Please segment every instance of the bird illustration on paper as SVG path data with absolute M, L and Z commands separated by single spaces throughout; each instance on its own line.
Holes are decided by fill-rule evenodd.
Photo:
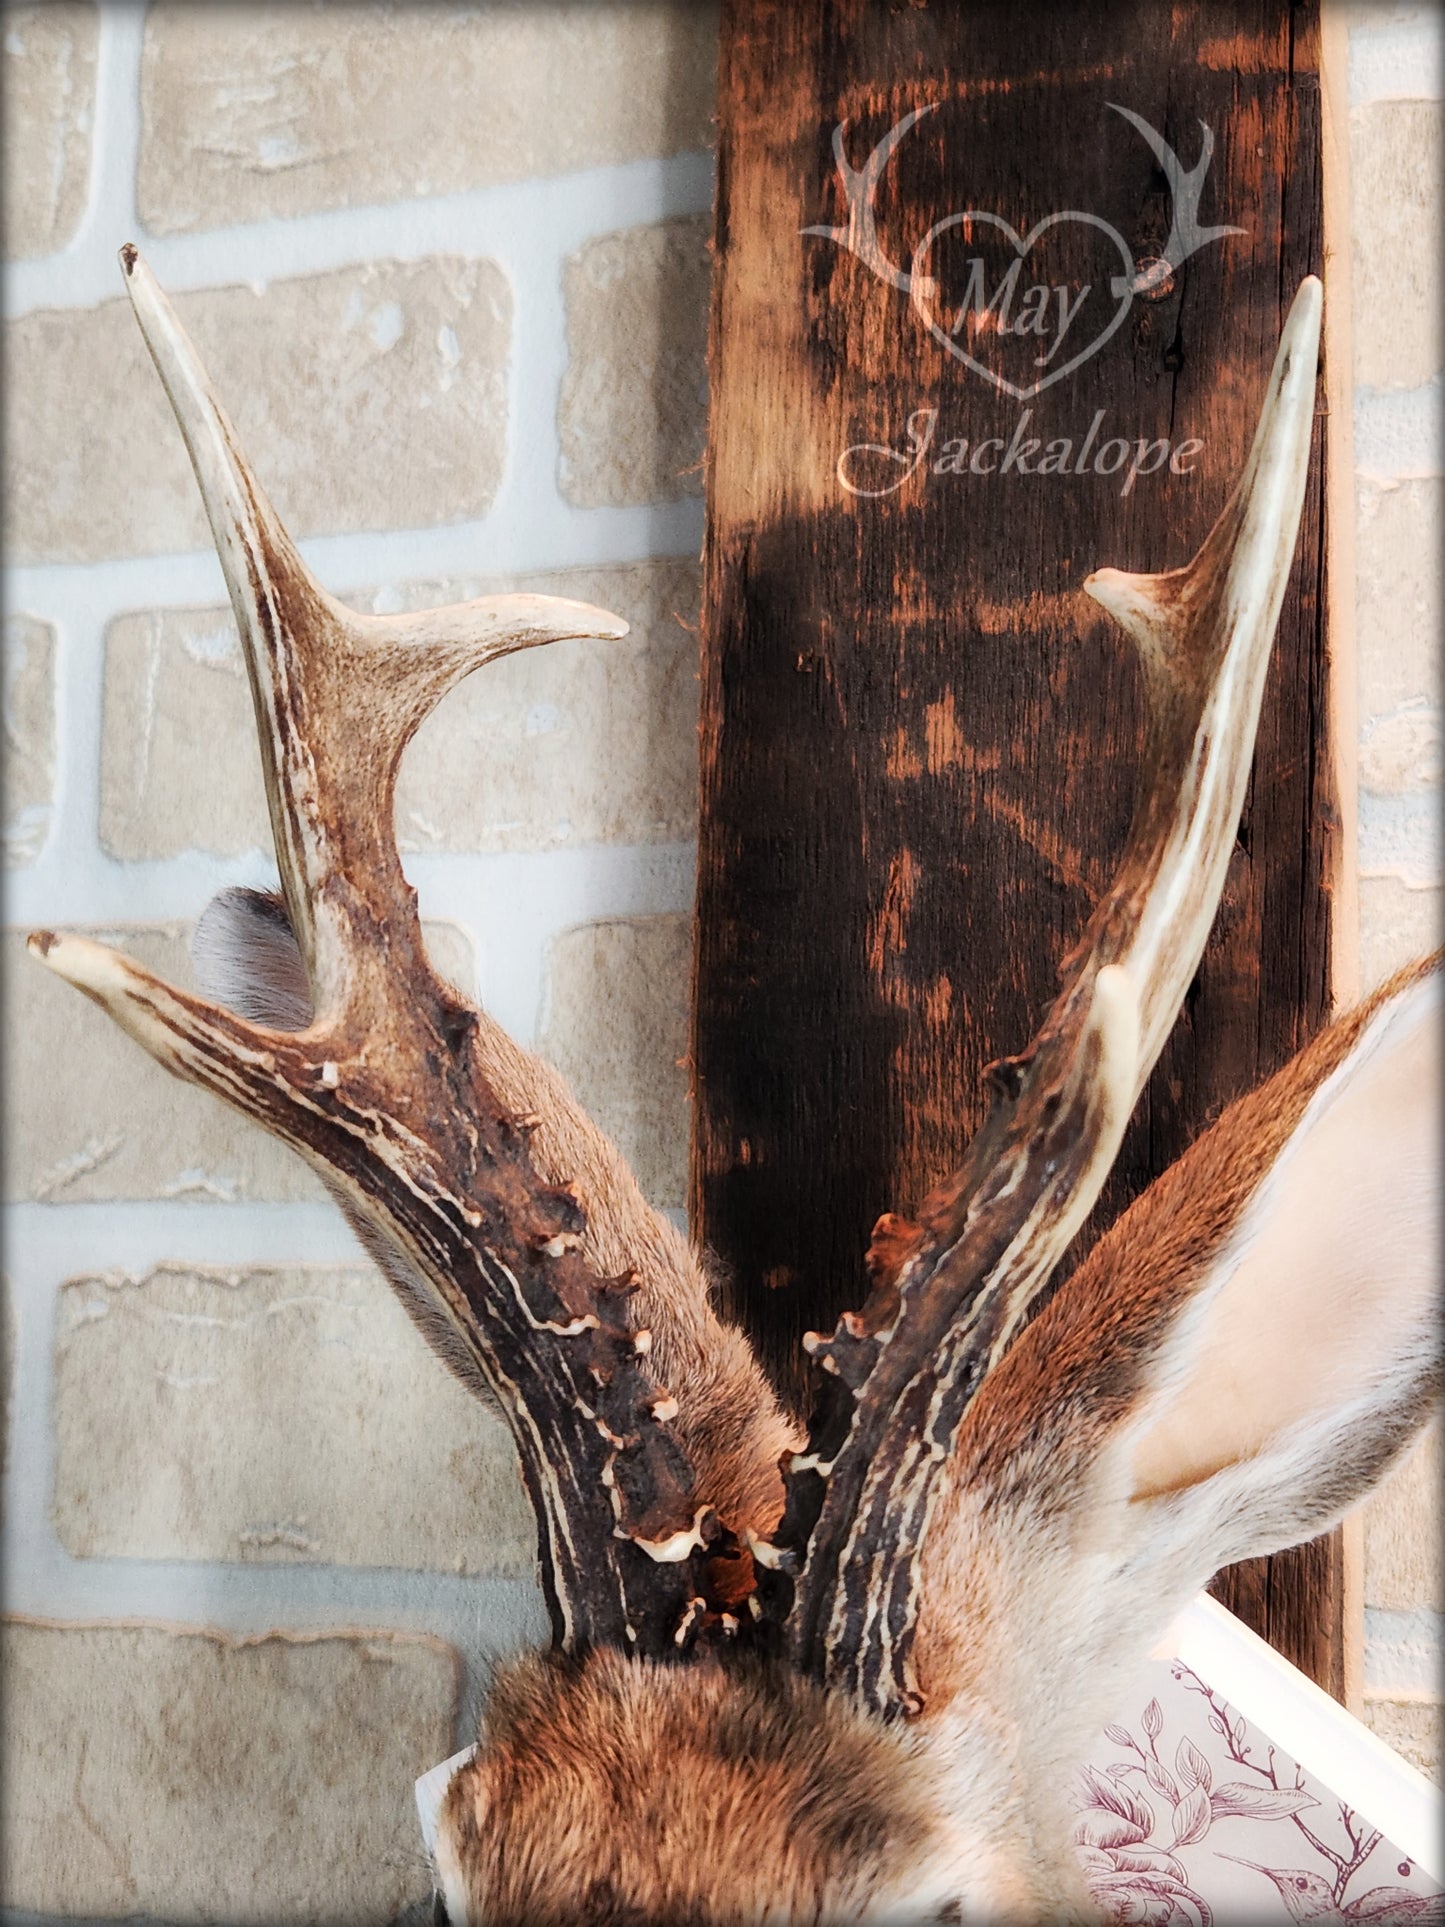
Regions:
M 1404 1927 L 1404 1923 L 1445 1925 L 1445 1894 L 1420 1895 L 1398 1887 L 1379 1886 L 1344 1904 L 1336 1902 L 1331 1884 L 1318 1873 L 1304 1870 L 1268 1868 L 1233 1855 L 1220 1856 L 1267 1876 L 1274 1883 L 1292 1919 L 1298 1922 L 1340 1921 L 1370 1923 L 1372 1927 Z

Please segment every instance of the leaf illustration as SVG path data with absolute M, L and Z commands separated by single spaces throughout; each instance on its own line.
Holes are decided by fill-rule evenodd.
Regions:
M 1179 1847 L 1195 1844 L 1208 1832 L 1213 1816 L 1210 1795 L 1203 1787 L 1196 1786 L 1182 1797 L 1174 1812 L 1174 1844 Z
M 1104 1730 L 1107 1737 L 1116 1745 L 1127 1746 L 1132 1746 L 1132 1737 L 1126 1729 L 1116 1723 L 1110 1723 Z
M 1080 1846 L 1107 1849 L 1127 1848 L 1136 1846 L 1148 1836 L 1147 1831 L 1142 1832 L 1135 1823 L 1120 1816 L 1095 1809 L 1082 1814 L 1076 1823 L 1074 1833 L 1075 1842 Z
M 1182 1863 L 1173 1855 L 1161 1849 L 1149 1849 L 1141 1847 L 1136 1849 L 1120 1848 L 1113 1850 L 1109 1857 L 1113 1869 L 1122 1873 L 1134 1873 L 1166 1876 L 1182 1883 L 1188 1878 Z
M 1212 1771 L 1207 1760 L 1188 1738 L 1184 1737 L 1180 1741 L 1176 1756 L 1176 1768 L 1182 1785 L 1186 1788 L 1201 1786 L 1208 1792 L 1212 1783 Z
M 1144 1731 L 1151 1740 L 1155 1740 L 1163 1729 L 1163 1713 L 1158 1701 L 1152 1698 L 1142 1713 L 1141 1722 Z
M 1154 1825 L 1154 1814 L 1147 1801 L 1132 1794 L 1127 1787 L 1103 1777 L 1087 1765 L 1083 1770 L 1084 1789 L 1091 1805 L 1124 1820 L 1141 1831 L 1139 1837 L 1147 1837 Z
M 1279 1789 L 1230 1781 L 1208 1795 L 1214 1818 L 1234 1816 L 1265 1820 L 1284 1818 L 1320 1803 L 1313 1795 L 1302 1789 Z

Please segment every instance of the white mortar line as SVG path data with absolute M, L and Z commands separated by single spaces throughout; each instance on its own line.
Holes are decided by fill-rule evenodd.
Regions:
M 127 240 L 136 242 L 168 292 L 240 284 L 263 288 L 268 282 L 381 260 L 413 261 L 436 253 L 497 259 L 511 275 L 544 238 L 547 249 L 569 252 L 594 235 L 708 211 L 712 203 L 712 154 L 692 152 L 509 182 L 452 194 L 275 218 L 181 235 L 148 235 L 134 210 L 134 166 L 139 140 L 140 8 L 116 7 L 105 72 L 104 108 L 117 130 L 118 157 L 97 138 L 94 149 L 103 176 L 117 161 L 120 178 L 94 195 L 77 240 L 59 254 L 7 266 L 3 313 L 12 318 L 43 309 L 89 307 L 121 293 L 116 253 Z M 129 121 L 121 94 L 128 77 L 132 91 Z
M 250 1200 L 233 1205 L 212 1200 L 133 1199 L 45 1203 L 24 1201 L 6 1206 L 7 1265 L 47 1285 L 81 1273 L 111 1269 L 142 1272 L 161 1262 L 244 1267 L 301 1263 L 337 1265 L 372 1264 L 331 1202 L 284 1203 Z
M 31 263 L 7 265 L 5 296 L 7 315 L 15 281 L 24 284 L 27 270 L 41 287 L 89 280 L 102 268 L 109 276 L 109 293 L 118 292 L 120 284 L 115 251 L 136 227 L 136 178 L 141 135 L 140 76 L 145 16 L 144 0 L 107 0 L 100 9 L 96 67 L 96 95 L 86 207 L 74 237 L 62 252 Z

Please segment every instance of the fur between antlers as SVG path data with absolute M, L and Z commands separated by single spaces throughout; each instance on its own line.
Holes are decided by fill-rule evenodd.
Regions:
M 1099 570 L 1085 585 L 1134 642 L 1148 702 L 1144 781 L 1124 856 L 1028 1049 L 995 1069 L 993 1109 L 959 1167 L 909 1221 L 879 1220 L 866 1302 L 810 1346 L 824 1387 L 809 1437 L 796 1437 L 742 1337 L 715 1316 L 699 1264 L 558 1079 L 435 976 L 393 839 L 393 787 L 407 740 L 456 680 L 501 655 L 560 637 L 622 635 L 615 617 L 559 598 L 507 595 L 409 616 L 361 617 L 312 578 L 252 474 L 194 350 L 134 248 L 121 256 L 134 308 L 189 447 L 230 589 L 251 679 L 283 894 L 227 893 L 202 920 L 197 961 L 218 1002 L 170 987 L 118 954 L 75 936 L 38 932 L 30 946 L 175 1074 L 207 1087 L 287 1141 L 320 1172 L 445 1363 L 507 1418 L 535 1513 L 553 1647 L 502 1672 L 476 1757 L 456 1774 L 439 1816 L 438 1874 L 451 1922 L 1088 1919 L 1060 1788 L 1130 1672 L 1180 1604 L 1222 1564 L 1314 1535 L 1355 1503 L 1411 1440 L 1439 1392 L 1433 1300 L 1440 983 L 1439 959 L 1405 972 L 1230 1111 L 1126 1213 L 1037 1317 L 1057 1262 L 1094 1202 L 1203 951 L 1234 837 L 1303 495 L 1316 377 L 1321 289 L 1306 281 L 1286 324 L 1244 477 L 1193 563 L 1158 577 Z

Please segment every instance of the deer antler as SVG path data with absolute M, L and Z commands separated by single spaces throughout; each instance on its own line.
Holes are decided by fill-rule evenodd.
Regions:
M 309 980 L 314 1020 L 302 1031 L 266 1028 L 164 983 L 117 953 L 81 938 L 37 932 L 31 950 L 92 998 L 168 1069 L 217 1093 L 299 1150 L 348 1204 L 413 1264 L 510 1422 L 539 1526 L 543 1580 L 557 1645 L 576 1652 L 605 1643 L 665 1655 L 692 1618 L 700 1551 L 720 1530 L 712 1510 L 694 1502 L 692 1469 L 669 1424 L 676 1407 L 647 1374 L 650 1334 L 629 1319 L 630 1277 L 601 1278 L 579 1255 L 586 1219 L 575 1195 L 543 1180 L 528 1153 L 528 1121 L 509 1115 L 484 1072 L 475 1014 L 432 971 L 393 835 L 393 790 L 403 748 L 432 707 L 466 673 L 507 653 L 558 638 L 625 635 L 625 623 L 589 605 L 541 595 L 505 595 L 403 617 L 361 617 L 335 601 L 309 573 L 239 451 L 234 431 L 168 302 L 133 247 L 121 252 L 132 304 L 188 445 L 225 573 L 248 664 L 283 892 Z
M 876 1283 L 860 1314 L 845 1314 L 832 1338 L 804 1340 L 830 1379 L 806 1452 L 792 1458 L 785 1515 L 773 1542 L 754 1542 L 755 1559 L 777 1576 L 764 1582 L 803 1670 L 888 1717 L 920 1708 L 909 1659 L 919 1606 L 919 1554 L 967 1403 L 1020 1329 L 1101 1190 L 1126 1124 L 1200 961 L 1224 878 L 1248 776 L 1268 659 L 1294 548 L 1310 448 L 1321 304 L 1320 282 L 1308 279 L 1297 296 L 1281 340 L 1253 449 L 1239 486 L 1191 565 L 1156 577 L 1100 570 L 1084 586 L 1125 628 L 1140 654 L 1148 716 L 1140 795 L 1119 872 L 1065 966 L 1063 987 L 1027 1051 L 994 1068 L 995 1103 L 959 1170 L 925 1201 L 916 1226 L 881 1220 L 872 1256 Z

